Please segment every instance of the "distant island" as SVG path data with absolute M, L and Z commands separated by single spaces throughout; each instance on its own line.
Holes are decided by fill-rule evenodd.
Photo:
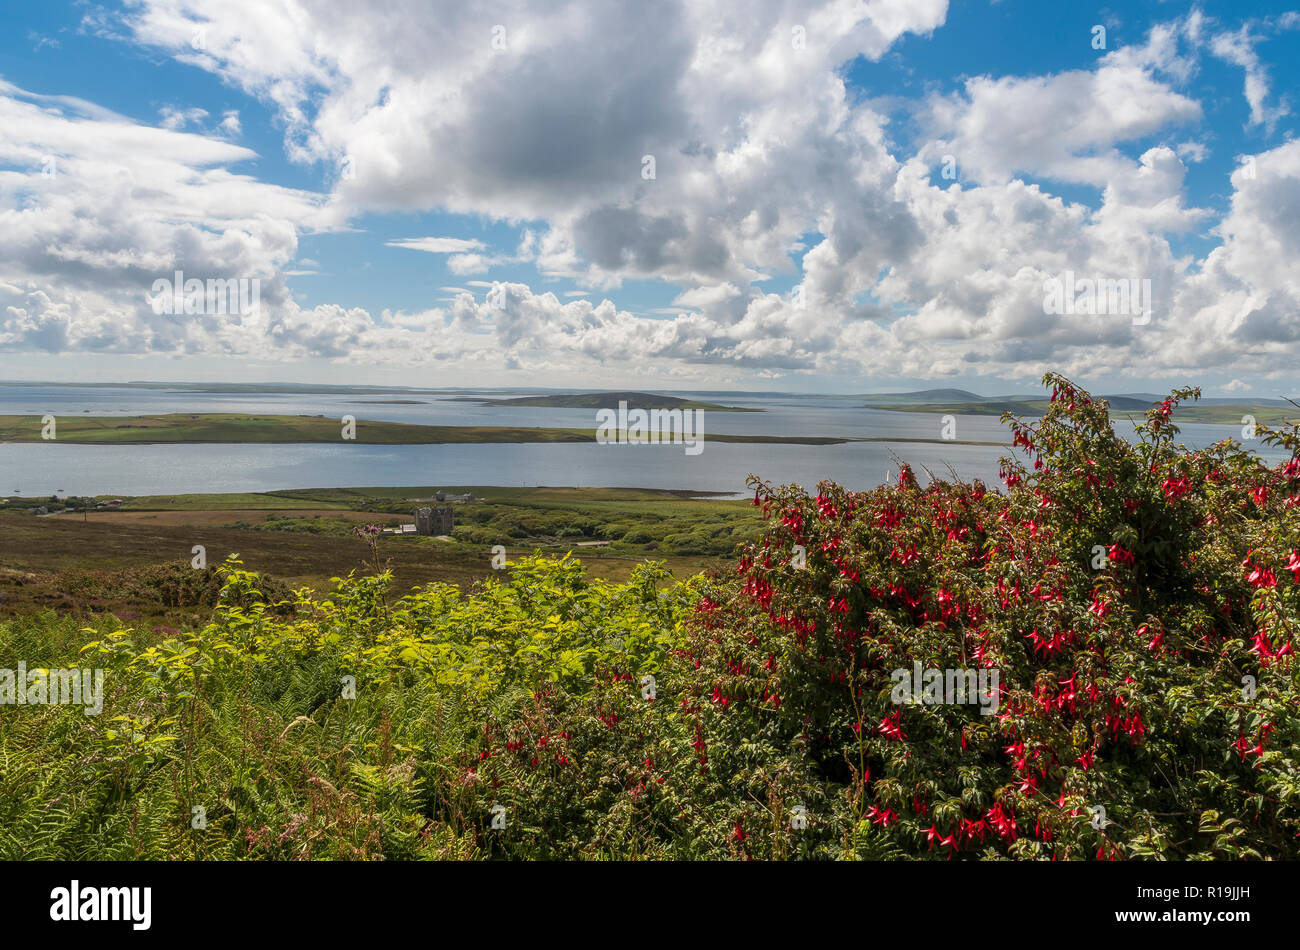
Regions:
M 626 402 L 630 408 L 653 409 L 698 409 L 719 412 L 762 412 L 762 409 L 729 406 L 671 396 L 638 392 L 605 392 L 599 393 L 554 394 L 507 398 L 465 397 L 454 397 L 446 401 L 465 401 L 493 407 L 537 407 L 599 409 L 610 408 L 615 410 L 620 402 Z
M 938 414 L 999 416 L 1005 411 L 1022 416 L 1042 416 L 1050 405 L 1049 400 L 1010 397 L 986 398 L 964 392 L 965 398 L 929 400 L 929 396 L 944 391 L 928 391 L 914 394 L 889 394 L 898 397 L 897 401 L 871 401 L 858 407 L 889 411 Z M 1186 402 L 1175 411 L 1175 422 L 1240 425 L 1244 416 L 1251 416 L 1257 424 L 1273 426 L 1300 422 L 1300 408 L 1290 407 L 1280 400 L 1270 400 L 1271 404 L 1222 401 Z M 1104 396 L 1114 417 L 1140 419 L 1144 412 L 1160 401 L 1133 396 Z M 962 393 L 950 389 L 947 393 Z
M 477 426 L 434 426 L 381 421 L 355 421 L 354 438 L 344 439 L 344 425 L 339 418 L 317 415 L 266 415 L 176 413 L 146 416 L 116 417 L 67 416 L 56 420 L 55 440 L 44 439 L 41 416 L 0 416 L 0 442 L 53 442 L 85 444 L 312 443 L 407 444 L 526 443 L 590 443 L 596 441 L 596 428 Z M 704 442 L 753 444 L 835 445 L 853 442 L 934 443 L 1003 446 L 1004 441 L 971 441 L 889 437 L 864 438 L 710 433 L 703 433 Z

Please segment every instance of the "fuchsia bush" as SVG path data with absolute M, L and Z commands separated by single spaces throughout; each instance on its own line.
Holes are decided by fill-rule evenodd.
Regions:
M 731 790 L 737 850 L 764 857 L 799 839 L 872 856 L 1090 858 L 1300 856 L 1300 732 L 1295 654 L 1300 632 L 1300 445 L 1296 431 L 1260 432 L 1264 442 L 1289 449 L 1290 459 L 1270 468 L 1233 441 L 1195 452 L 1176 443 L 1175 407 L 1199 391 L 1179 390 L 1147 413 L 1134 444 L 1114 434 L 1105 402 L 1050 374 L 1051 408 L 1039 420 L 1007 420 L 1024 461 L 1003 459 L 1004 493 L 975 484 L 936 480 L 923 487 L 905 466 L 896 484 L 857 494 L 824 481 L 815 496 L 750 480 L 770 527 L 744 554 L 735 581 L 713 586 L 699 606 L 693 634 L 677 660 L 694 726 L 700 780 L 722 798 L 738 783 L 788 809 L 806 797 L 807 829 L 761 834 L 769 818 Z M 996 712 L 985 715 L 977 704 L 897 703 L 891 673 L 922 669 L 998 671 Z

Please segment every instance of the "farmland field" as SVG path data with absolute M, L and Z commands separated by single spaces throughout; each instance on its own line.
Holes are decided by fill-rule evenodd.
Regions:
M 413 522 L 413 509 L 434 504 L 435 487 L 405 488 L 310 489 L 268 493 L 126 497 L 118 508 L 32 515 L 36 507 L 63 504 L 39 499 L 8 499 L 0 509 L 0 617 L 42 608 L 79 612 L 107 611 L 153 619 L 174 627 L 179 620 L 198 621 L 201 608 L 161 604 L 137 591 L 132 573 L 164 565 L 189 567 L 194 545 L 202 545 L 213 564 L 236 552 L 248 566 L 290 586 L 327 587 L 331 577 L 362 569 L 365 547 L 351 530 L 366 523 L 387 526 Z M 688 493 L 629 489 L 515 488 L 467 486 L 446 491 L 475 494 L 481 501 L 453 504 L 457 524 L 451 541 L 420 537 L 380 537 L 381 557 L 392 568 L 396 590 L 436 581 L 466 586 L 491 575 L 491 548 L 500 543 L 510 556 L 537 551 L 580 556 L 591 576 L 622 581 L 646 559 L 662 560 L 681 577 L 729 559 L 736 545 L 757 530 L 758 518 L 744 502 L 693 496 Z M 75 595 L 96 577 L 95 597 Z

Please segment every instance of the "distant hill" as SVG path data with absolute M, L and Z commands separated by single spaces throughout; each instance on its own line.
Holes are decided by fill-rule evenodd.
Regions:
M 931 389 L 921 391 L 898 393 L 870 394 L 859 397 L 869 404 L 883 403 L 888 404 L 929 404 L 933 403 L 976 402 L 983 401 L 985 397 L 959 389 Z
M 455 401 L 474 401 L 486 406 L 505 407 L 550 407 L 554 408 L 617 409 L 620 402 L 626 402 L 629 408 L 652 409 L 702 409 L 727 412 L 761 412 L 761 409 L 734 407 L 664 395 L 625 391 L 621 392 L 558 394 L 497 399 L 462 397 Z
M 1150 408 L 1155 404 L 1160 402 L 1163 397 L 1150 399 L 1140 396 L 1130 396 L 1116 395 L 1101 397 L 1107 400 L 1112 410 L 1117 411 L 1131 411 L 1142 412 Z

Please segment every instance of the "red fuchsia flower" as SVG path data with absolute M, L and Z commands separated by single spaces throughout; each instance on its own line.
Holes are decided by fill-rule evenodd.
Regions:
M 1018 771 L 1024 771 L 1026 768 L 1026 759 L 1023 741 L 1018 740 L 1011 745 L 1004 747 L 1004 751 L 1013 756 L 1013 767 Z
M 1179 479 L 1166 479 L 1162 484 L 1162 489 L 1165 496 L 1168 500 L 1173 501 L 1191 491 L 1191 485 L 1188 478 L 1184 477 Z
M 1266 665 L 1274 658 L 1279 655 L 1273 649 L 1270 639 L 1265 631 L 1261 630 L 1254 635 L 1253 640 L 1253 646 L 1249 652 L 1257 654 L 1260 658 L 1262 665 Z
M 746 582 L 744 592 L 758 601 L 765 610 L 769 609 L 774 592 L 772 585 L 769 581 L 763 578 L 750 577 Z
M 1094 593 L 1091 605 L 1088 610 L 1088 612 L 1096 615 L 1099 620 L 1104 618 L 1109 609 L 1107 605 L 1099 599 L 1098 595 Z
M 1122 564 L 1134 564 L 1135 560 L 1134 555 L 1119 544 L 1115 543 L 1108 548 L 1107 551 L 1109 560 Z
M 1043 602 L 1063 599 L 1061 593 L 1053 588 L 1046 591 L 1042 590 L 1042 582 L 1039 582 L 1028 594 Z
M 986 827 L 982 819 L 975 820 L 967 819 L 961 819 L 955 835 L 959 840 L 964 839 L 968 841 L 972 841 L 977 839 L 982 842 Z
M 1007 609 L 1013 596 L 1016 601 L 1019 601 L 1021 597 L 1020 582 L 1017 578 L 1013 586 L 1009 589 L 1002 578 L 998 578 L 995 585 L 995 588 L 999 596 L 999 604 L 1002 609 Z
M 1004 809 L 1003 803 L 999 802 L 986 815 L 987 822 L 1003 840 L 1010 842 L 1015 841 L 1017 836 L 1017 826 L 1013 815 L 1009 809 Z
M 1267 486 L 1261 485 L 1251 490 L 1251 496 L 1257 506 L 1263 507 L 1267 501 L 1268 494 L 1268 490 Z
M 1038 629 L 1034 628 L 1030 634 L 1024 635 L 1031 640 L 1035 654 L 1040 652 L 1046 655 L 1050 655 L 1058 646 L 1058 639 L 1059 635 L 1054 635 L 1050 637 L 1045 637 L 1039 633 Z
M 1251 569 L 1246 578 L 1247 582 L 1257 588 L 1272 587 L 1276 586 L 1276 577 L 1271 570 L 1263 566 L 1251 563 L 1251 559 L 1248 553 L 1247 558 L 1242 562 L 1242 566 Z
M 884 718 L 878 726 L 878 731 L 888 738 L 899 741 L 908 737 L 901 729 L 901 710 L 896 710 Z
M 872 806 L 867 815 L 872 819 L 872 823 L 881 825 L 883 828 L 887 828 L 889 824 L 898 820 L 897 815 L 890 809 L 879 810 L 876 806 Z
M 1142 720 L 1140 712 L 1136 712 L 1120 720 L 1120 727 L 1130 738 L 1141 737 L 1147 732 L 1147 730 Z
M 1164 631 L 1158 631 L 1147 644 L 1146 648 L 1149 650 L 1156 650 L 1163 642 Z M 1137 630 L 1138 637 L 1146 637 L 1150 632 L 1149 624 L 1143 624 Z
M 835 505 L 828 499 L 819 494 L 816 499 L 816 503 L 820 517 L 824 519 L 838 517 L 839 512 Z
M 900 552 L 898 548 L 894 547 L 891 551 L 890 557 L 896 560 L 901 566 L 906 567 L 919 560 L 919 555 L 914 546 L 909 546 L 906 551 Z
M 901 522 L 903 517 L 901 513 L 890 508 L 881 512 L 877 519 L 877 526 L 887 529 L 892 529 L 898 526 Z
M 1290 555 L 1288 562 L 1284 565 L 1284 569 L 1293 572 L 1294 584 L 1300 585 L 1300 552 L 1294 548 Z

